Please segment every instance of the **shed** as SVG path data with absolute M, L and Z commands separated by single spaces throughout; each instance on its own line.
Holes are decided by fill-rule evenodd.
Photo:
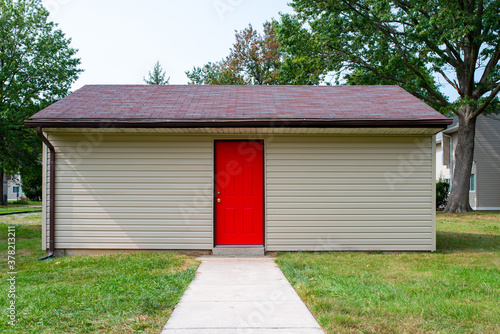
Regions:
M 36 114 L 25 123 L 35 129 L 44 142 L 43 249 L 74 254 L 123 250 L 198 250 L 217 251 L 228 247 L 270 251 L 434 251 L 436 247 L 435 224 L 435 134 L 452 122 L 398 86 L 192 86 L 90 85 L 80 89 Z

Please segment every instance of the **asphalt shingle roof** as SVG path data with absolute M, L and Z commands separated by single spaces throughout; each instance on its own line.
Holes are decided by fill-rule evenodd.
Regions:
M 446 118 L 409 93 L 397 86 L 244 86 L 156 85 L 87 85 L 34 115 L 29 122 L 46 121 L 70 122 L 107 120 L 122 121 L 184 121 L 225 120 L 321 120 L 329 121 L 348 120 L 367 120 L 371 121 L 384 120 L 400 120 L 409 121 L 414 120 L 442 122 Z

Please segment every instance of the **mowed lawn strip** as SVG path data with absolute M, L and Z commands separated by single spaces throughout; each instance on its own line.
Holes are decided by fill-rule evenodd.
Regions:
M 22 207 L 11 207 L 13 206 L 6 207 L 2 206 L 1 208 L 0 206 L 0 214 L 14 213 L 21 212 L 41 212 L 42 208 Z
M 41 202 L 31 202 L 19 201 L 17 202 L 11 202 L 7 205 L 0 206 L 0 214 L 12 213 L 17 212 L 27 212 L 40 211 L 42 210 L 42 206 Z
M 8 270 L 6 266 L 7 250 L 7 222 L 16 223 L 16 265 L 17 269 L 16 294 L 17 325 L 14 329 L 8 324 L 7 311 L 4 306 L 1 312 L 0 333 L 159 333 L 185 290 L 194 277 L 198 263 L 193 257 L 170 253 L 148 253 L 63 257 L 47 261 L 35 261 L 46 254 L 41 249 L 41 214 L 0 217 L 1 249 L 4 257 L 0 274 L 0 304 L 6 306 L 8 302 L 7 297 L 8 285 L 6 280 Z
M 365 252 L 347 253 L 338 252 L 328 253 L 280 253 L 276 261 L 288 279 L 327 333 L 500 333 L 500 212 L 475 212 L 470 214 L 454 215 L 437 214 L 437 253 L 369 253 Z

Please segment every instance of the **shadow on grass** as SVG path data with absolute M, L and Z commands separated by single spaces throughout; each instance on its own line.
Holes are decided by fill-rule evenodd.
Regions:
M 495 235 L 452 232 L 440 232 L 438 231 L 436 236 L 437 248 L 437 252 L 445 253 L 466 252 L 487 252 L 500 250 L 500 236 Z

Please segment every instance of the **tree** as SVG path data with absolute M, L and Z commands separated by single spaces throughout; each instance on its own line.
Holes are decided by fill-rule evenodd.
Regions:
M 146 84 L 153 85 L 168 85 L 169 83 L 170 77 L 166 78 L 165 80 L 166 74 L 166 73 L 163 69 L 159 61 L 159 60 L 155 63 L 152 73 L 151 70 L 148 74 L 148 78 L 143 79 Z
M 295 60 L 282 53 L 276 29 L 277 21 L 263 23 L 263 34 L 261 34 L 250 25 L 246 28 L 235 33 L 235 42 L 230 50 L 230 55 L 218 62 L 210 62 L 201 67 L 194 67 L 192 71 L 186 71 L 186 75 L 191 80 L 190 84 L 240 85 L 262 85 L 285 84 L 318 84 L 323 70 L 318 72 L 305 71 L 303 66 L 298 66 Z
M 72 39 L 67 39 L 62 31 L 58 29 L 55 23 L 48 21 L 49 12 L 43 7 L 41 0 L 0 0 L 0 159 L 0 175 L 5 172 L 14 173 L 20 170 L 27 158 L 40 155 L 34 150 L 39 150 L 42 145 L 32 143 L 39 142 L 34 130 L 28 128 L 23 125 L 24 121 L 42 108 L 67 95 L 72 83 L 76 81 L 81 71 L 78 67 L 81 59 L 74 57 L 77 51 L 69 46 Z M 3 202 L 3 187 L 0 187 L 0 201 Z
M 21 178 L 21 184 L 23 191 L 27 198 L 34 201 L 40 201 L 42 197 L 42 159 L 43 161 L 42 152 L 42 143 L 38 136 L 29 136 L 25 138 L 25 144 L 30 149 L 24 150 L 19 152 L 18 157 L 23 159 L 19 166 L 19 170 Z
M 191 80 L 189 84 L 223 85 L 244 85 L 248 84 L 241 73 L 242 69 L 240 65 L 232 57 L 228 57 L 216 63 L 209 62 L 202 67 L 194 67 L 191 72 L 187 71 L 185 72 L 189 79 Z
M 291 49 L 300 55 L 302 41 L 314 40 L 317 57 L 324 59 L 328 71 L 335 71 L 338 79 L 345 79 L 347 83 L 398 84 L 422 100 L 444 113 L 453 112 L 459 118 L 459 126 L 454 173 L 450 196 L 445 212 L 466 212 L 472 210 L 469 204 L 469 183 L 473 158 L 476 117 L 492 108 L 500 89 L 500 27 L 499 12 L 500 2 L 496 0 L 438 0 L 434 1 L 414 0 L 327 0 L 323 1 L 307 0 L 294 0 L 291 4 L 297 15 L 282 15 L 279 31 L 286 35 L 305 36 L 282 44 L 284 50 Z M 438 75 L 457 91 L 459 99 L 452 103 L 443 95 L 437 82 Z M 308 53 L 302 53 L 306 58 Z
M 323 57 L 323 51 L 321 46 L 317 44 L 315 39 L 306 29 L 302 29 L 302 23 L 297 20 L 287 20 L 288 25 L 284 22 L 288 16 L 283 16 L 283 21 L 279 24 L 275 24 L 276 34 L 276 38 L 280 44 L 280 50 L 282 57 L 282 62 L 280 70 L 280 84 L 305 85 L 317 85 L 324 81 L 328 72 L 336 68 L 327 57 Z
M 32 162 L 32 164 L 24 166 L 22 168 L 20 171 L 22 188 L 24 193 L 29 200 L 34 201 L 40 201 L 42 198 L 42 165 L 39 160 Z

